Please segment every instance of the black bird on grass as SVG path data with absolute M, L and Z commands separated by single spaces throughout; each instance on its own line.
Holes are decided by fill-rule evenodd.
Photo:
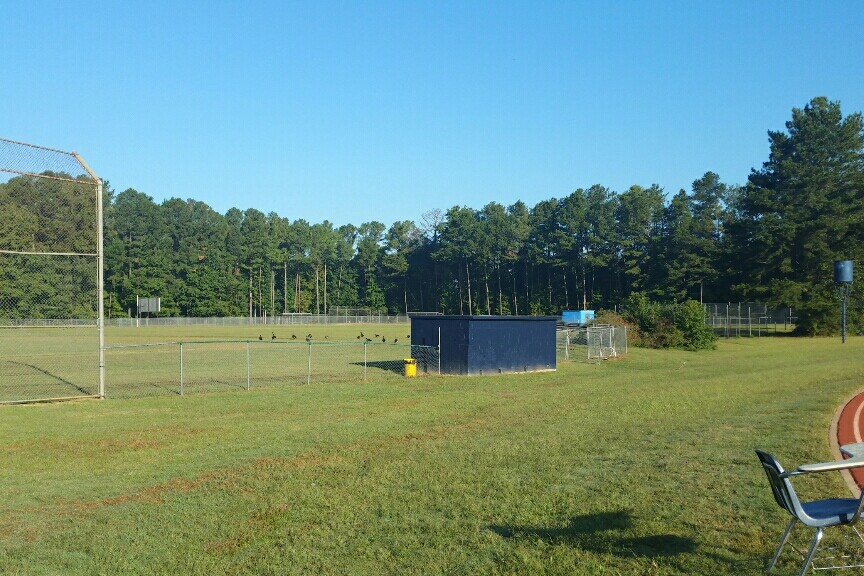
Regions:
M 372 341 L 371 339 L 367 337 L 366 339 L 365 337 L 365 340 L 367 343 Z
M 393 344 L 398 343 L 398 338 L 394 338 L 393 343 L 395 343 Z
M 275 336 L 275 332 L 273 332 L 271 336 L 271 340 L 273 340 L 277 339 L 276 334 Z
M 325 340 L 329 340 L 329 335 L 325 335 Z
M 297 338 L 295 334 L 292 334 L 291 338 L 292 340 L 296 340 Z
M 386 343 L 386 337 L 382 337 L 382 340 L 381 338 L 382 343 Z
M 379 334 L 375 334 L 374 337 L 377 338 L 380 336 Z
M 361 338 L 362 334 L 362 332 L 361 335 L 359 335 L 355 338 L 359 340 Z
M 263 340 L 262 334 L 261 336 L 259 333 L 259 340 Z
M 310 333 L 308 334 L 307 334 L 306 338 L 305 338 L 307 342 L 310 342 L 313 338 L 312 334 Z
M 365 335 L 361 330 L 360 335 L 360 337 L 365 337 Z

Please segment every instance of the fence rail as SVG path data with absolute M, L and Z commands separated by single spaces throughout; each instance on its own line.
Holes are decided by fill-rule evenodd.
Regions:
M 160 327 L 215 326 L 260 326 L 339 324 L 406 324 L 411 321 L 407 315 L 380 315 L 290 314 L 285 315 L 249 317 L 168 317 L 114 318 L 105 320 L 106 326 L 123 327 L 138 327 L 149 326 Z
M 166 394 L 180 395 L 221 390 L 248 390 L 254 387 L 307 384 L 327 382 L 358 382 L 405 377 L 405 359 L 414 358 L 417 376 L 441 373 L 437 347 L 363 342 L 274 342 L 251 340 L 202 340 L 106 346 L 106 370 L 108 375 L 107 398 L 122 398 Z
M 410 322 L 410 317 L 403 315 L 383 315 L 367 316 L 293 314 L 284 316 L 250 317 L 149 317 L 133 318 L 128 317 L 105 319 L 104 323 L 106 327 L 178 327 L 201 326 L 271 326 L 308 324 L 313 325 L 340 324 L 406 324 Z M 45 327 L 95 327 L 98 323 L 97 318 L 18 318 L 0 317 L 0 327 L 40 328 Z
M 104 363 L 98 365 L 92 351 L 99 343 L 93 319 L 6 319 L 0 324 L 0 404 L 6 404 L 100 396 L 100 372 L 106 374 L 104 394 L 107 398 L 124 398 L 164 394 L 184 395 L 208 391 L 249 389 L 256 387 L 329 382 L 347 383 L 405 378 L 405 358 L 415 359 L 416 376 L 441 373 L 438 348 L 374 340 L 345 340 L 340 337 L 322 340 L 255 339 L 251 334 L 196 336 L 188 334 L 164 337 L 167 341 L 157 341 L 150 331 L 115 327 L 113 343 L 104 347 Z M 626 332 L 608 327 L 598 327 L 591 330 L 570 330 L 558 334 L 558 361 L 590 360 L 619 356 L 627 351 Z M 227 326 L 250 325 L 245 317 L 196 319 L 205 327 L 219 321 Z

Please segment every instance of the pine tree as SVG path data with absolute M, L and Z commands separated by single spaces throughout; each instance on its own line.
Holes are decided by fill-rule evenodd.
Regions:
M 802 109 L 793 109 L 792 120 L 786 123 L 787 132 L 769 132 L 770 155 L 760 171 L 753 170 L 740 199 L 740 217 L 733 229 L 736 245 L 748 251 L 740 255 L 744 277 L 739 287 L 745 296 L 761 299 L 770 304 L 793 307 L 799 311 L 798 331 L 808 334 L 824 334 L 837 331 L 837 302 L 832 289 L 832 269 L 834 259 L 854 259 L 864 263 L 864 232 L 861 225 L 864 215 L 864 126 L 860 112 L 842 117 L 839 103 L 818 96 Z

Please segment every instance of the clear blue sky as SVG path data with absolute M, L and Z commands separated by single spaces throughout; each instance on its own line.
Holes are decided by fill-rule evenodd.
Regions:
M 803 107 L 815 95 L 840 101 L 845 114 L 864 110 L 864 2 L 742 1 L 704 2 L 411 2 L 175 2 L 6 1 L 0 38 L 0 137 L 78 152 L 117 192 L 132 187 L 161 201 L 171 197 L 200 199 L 222 213 L 232 207 L 257 209 L 294 219 L 360 224 L 367 221 L 419 220 L 426 210 L 462 205 L 480 208 L 492 201 L 534 203 L 598 183 L 620 192 L 634 184 L 662 186 L 670 197 L 710 169 L 728 184 L 741 183 L 768 158 L 767 130 L 782 130 L 794 107 Z

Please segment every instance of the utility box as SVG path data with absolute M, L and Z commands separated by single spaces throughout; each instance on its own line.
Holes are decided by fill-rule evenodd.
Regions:
M 595 319 L 595 310 L 579 310 L 577 311 L 563 311 L 561 321 L 566 324 L 576 324 L 583 325 Z
M 556 370 L 556 326 L 559 318 L 555 316 L 485 316 L 445 315 L 427 316 L 411 316 L 411 345 L 439 346 L 441 374 L 474 375 Z

